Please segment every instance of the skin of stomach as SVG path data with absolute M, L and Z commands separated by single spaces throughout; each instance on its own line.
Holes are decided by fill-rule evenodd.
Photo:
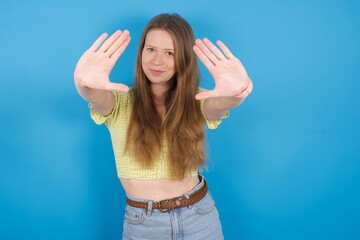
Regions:
M 177 197 L 192 190 L 199 183 L 199 179 L 196 175 L 192 177 L 187 177 L 183 179 L 179 180 L 164 179 L 150 180 L 129 179 L 125 178 L 120 178 L 120 181 L 127 195 L 132 197 L 146 199 L 155 201 L 159 201 L 172 198 Z

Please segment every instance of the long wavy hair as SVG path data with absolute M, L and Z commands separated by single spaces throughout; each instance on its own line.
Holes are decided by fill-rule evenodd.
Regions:
M 193 169 L 204 165 L 206 159 L 204 148 L 205 143 L 204 120 L 202 116 L 199 102 L 194 98 L 198 90 L 199 73 L 196 56 L 192 49 L 194 42 L 194 35 L 191 27 L 187 21 L 177 14 L 163 14 L 153 17 L 146 26 L 141 36 L 137 56 L 134 88 L 130 89 L 133 103 L 132 113 L 127 133 L 125 151 L 134 157 L 142 166 L 147 167 L 153 166 L 155 160 L 160 157 L 162 148 L 166 143 L 167 147 L 167 157 L 170 161 L 170 170 L 173 178 L 181 179 Z M 166 113 L 163 121 L 156 109 L 151 91 L 150 82 L 143 71 L 142 64 L 142 53 L 144 46 L 146 37 L 148 32 L 154 29 L 166 30 L 171 36 L 174 43 L 175 59 L 175 66 L 176 72 L 171 81 L 172 84 L 167 94 L 165 102 Z

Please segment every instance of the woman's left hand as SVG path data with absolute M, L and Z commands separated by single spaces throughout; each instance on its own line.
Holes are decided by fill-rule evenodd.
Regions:
M 250 94 L 252 90 L 252 83 L 244 67 L 241 63 L 230 51 L 223 42 L 219 41 L 216 42 L 219 48 L 214 45 L 211 41 L 205 38 L 203 40 L 197 39 L 193 48 L 195 53 L 206 67 L 214 79 L 215 83 L 215 87 L 213 90 L 201 92 L 195 96 L 197 100 L 218 97 L 229 97 L 233 96 L 243 98 Z

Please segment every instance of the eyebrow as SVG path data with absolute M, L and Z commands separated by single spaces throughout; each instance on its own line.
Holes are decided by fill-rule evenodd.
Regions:
M 151 47 L 154 48 L 158 48 L 152 45 L 147 44 L 145 46 Z M 174 51 L 174 49 L 168 48 L 163 49 L 165 50 L 169 50 Z

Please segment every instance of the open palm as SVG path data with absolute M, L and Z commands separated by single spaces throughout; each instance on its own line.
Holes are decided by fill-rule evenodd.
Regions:
M 105 90 L 112 90 L 125 92 L 129 90 L 129 87 L 123 84 L 110 82 L 109 77 L 112 70 L 115 64 L 126 48 L 130 41 L 130 34 L 128 30 L 122 31 L 118 30 L 104 42 L 107 37 L 107 33 L 103 33 L 93 44 L 88 50 L 86 50 L 77 63 L 74 74 L 75 81 L 82 86 L 94 89 Z
M 217 41 L 218 48 L 208 39 L 205 38 L 202 40 L 197 39 L 193 48 L 194 52 L 209 71 L 215 82 L 215 87 L 213 90 L 201 92 L 196 95 L 197 100 L 216 97 L 230 97 L 228 96 L 246 97 L 252 90 L 252 83 L 244 67 L 241 63 L 230 51 L 223 42 Z

